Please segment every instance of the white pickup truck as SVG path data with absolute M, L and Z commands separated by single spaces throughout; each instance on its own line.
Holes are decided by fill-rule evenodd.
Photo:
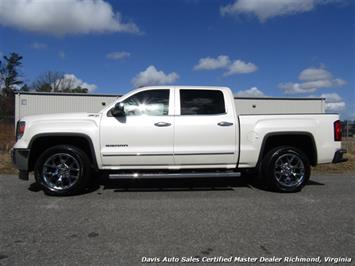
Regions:
M 28 173 L 33 170 L 36 180 L 49 195 L 65 195 L 77 193 L 87 186 L 93 173 L 106 170 L 112 178 L 175 177 L 236 177 L 251 170 L 256 170 L 254 176 L 261 176 L 260 180 L 272 190 L 287 192 L 300 191 L 309 179 L 311 166 L 324 163 L 336 163 L 344 161 L 343 155 L 346 151 L 341 148 L 341 125 L 337 114 L 312 113 L 308 114 L 303 113 L 263 114 L 237 114 L 234 96 L 229 88 L 219 87 L 155 86 L 136 89 L 121 97 L 115 102 L 98 113 L 76 113 L 27 116 L 17 122 L 16 136 L 17 141 L 12 151 L 12 160 L 20 171 L 20 178 L 28 180 Z

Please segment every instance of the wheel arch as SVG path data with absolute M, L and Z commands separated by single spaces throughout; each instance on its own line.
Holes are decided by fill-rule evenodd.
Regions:
M 310 133 L 310 132 L 289 131 L 285 132 L 273 132 L 267 133 L 264 137 L 262 142 L 258 160 L 258 166 L 263 159 L 267 152 L 276 147 L 281 146 L 286 146 L 284 145 L 290 146 L 296 148 L 306 154 L 309 160 L 311 165 L 313 166 L 317 165 L 317 148 L 313 134 Z
M 35 163 L 35 159 L 45 150 L 53 146 L 62 144 L 71 145 L 81 149 L 86 153 L 90 160 L 92 168 L 98 169 L 97 159 L 95 153 L 94 145 L 91 139 L 88 135 L 81 133 L 41 133 L 32 137 L 32 138 L 29 144 L 29 148 L 30 150 L 28 168 L 31 172 L 34 168 Z

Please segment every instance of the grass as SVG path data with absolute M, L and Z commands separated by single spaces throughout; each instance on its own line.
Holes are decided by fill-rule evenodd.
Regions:
M 17 172 L 17 171 L 13 166 L 11 160 L 10 153 L 8 152 L 0 151 L 0 174 L 16 174 Z
M 17 171 L 13 166 L 11 161 L 10 150 L 14 144 L 15 143 L 15 139 L 14 132 L 15 131 L 14 126 L 13 119 L 0 119 L 0 174 L 12 174 L 17 173 Z
M 14 124 L 13 123 L 5 122 L 5 123 L 0 120 L 0 151 L 9 151 L 14 144 L 15 142 Z
M 314 172 L 325 173 L 325 172 L 330 173 L 354 172 L 355 172 L 355 138 L 344 138 L 342 142 L 342 148 L 347 149 L 347 153 L 345 156 L 348 160 L 347 162 L 336 164 L 322 164 L 317 166 L 312 169 Z

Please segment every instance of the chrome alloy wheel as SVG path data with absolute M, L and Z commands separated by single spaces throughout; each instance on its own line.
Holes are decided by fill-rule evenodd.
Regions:
M 274 175 L 278 183 L 283 186 L 288 187 L 296 187 L 300 185 L 303 181 L 305 177 L 305 167 L 302 159 L 298 156 L 292 153 L 287 153 L 282 155 L 275 161 L 274 168 Z
M 79 178 L 81 173 L 81 169 L 79 161 L 71 155 L 67 153 L 57 153 L 52 155 L 44 162 L 42 172 L 43 181 L 45 186 L 49 189 L 55 191 L 59 191 L 67 189 L 71 187 L 76 184 Z

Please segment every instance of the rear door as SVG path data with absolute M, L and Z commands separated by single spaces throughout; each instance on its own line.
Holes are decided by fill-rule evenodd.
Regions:
M 183 166 L 190 167 L 208 165 L 216 167 L 221 166 L 223 167 L 228 164 L 236 164 L 238 158 L 236 144 L 236 121 L 234 115 L 233 105 L 229 102 L 231 96 L 226 90 L 210 89 L 182 89 L 177 88 L 175 92 L 175 103 L 176 109 L 174 143 L 174 158 L 176 166 Z

